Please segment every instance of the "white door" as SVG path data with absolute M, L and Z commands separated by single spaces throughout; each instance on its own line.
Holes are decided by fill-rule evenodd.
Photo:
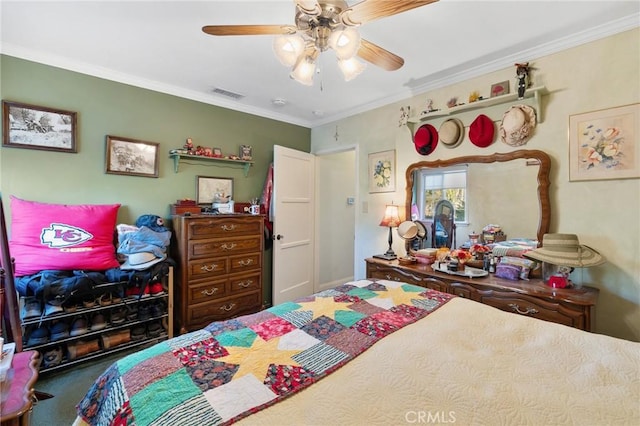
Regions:
M 311 154 L 275 145 L 274 150 L 273 222 L 273 268 L 272 291 L 274 305 L 312 294 L 314 290 L 313 278 L 314 274 L 314 195 L 315 157 Z

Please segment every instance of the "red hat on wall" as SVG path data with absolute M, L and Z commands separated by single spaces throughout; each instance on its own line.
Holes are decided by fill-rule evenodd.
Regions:
M 494 122 L 487 116 L 483 114 L 479 114 L 471 124 L 469 130 L 469 140 L 475 145 L 482 148 L 486 148 L 494 142 L 495 130 Z
M 438 141 L 438 133 L 435 127 L 429 124 L 423 124 L 416 132 L 414 136 L 414 145 L 417 152 L 422 155 L 428 155 L 434 151 L 437 145 Z

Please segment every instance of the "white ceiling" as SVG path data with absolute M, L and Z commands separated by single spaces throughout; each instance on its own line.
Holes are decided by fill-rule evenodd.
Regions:
M 527 61 L 576 45 L 640 26 L 640 1 L 523 1 L 519 0 L 483 1 L 444 0 L 397 15 L 366 23 L 359 28 L 362 37 L 404 58 L 405 64 L 400 70 L 388 72 L 370 64 L 355 80 L 344 82 L 331 51 L 320 56 L 320 70 L 312 87 L 304 86 L 289 78 L 289 70 L 279 63 L 272 52 L 272 36 L 209 36 L 200 30 L 205 25 L 232 24 L 294 24 L 294 0 L 171 1 L 58 1 L 2 0 L 0 4 L 1 34 L 0 51 L 5 54 L 229 108 L 310 128 L 478 75 L 511 66 L 516 62 Z M 241 101 L 211 93 L 216 88 L 244 95 Z M 278 107 L 271 102 L 282 98 L 286 104 Z M 359 1 L 347 1 L 351 6 Z

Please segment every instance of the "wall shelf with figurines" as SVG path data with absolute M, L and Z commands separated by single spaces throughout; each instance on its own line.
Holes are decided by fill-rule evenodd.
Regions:
M 219 148 L 208 148 L 200 146 L 194 147 L 192 140 L 189 137 L 182 149 L 171 149 L 168 156 L 174 160 L 174 172 L 178 174 L 180 161 L 191 160 L 223 163 L 226 165 L 242 165 L 245 178 L 250 168 L 254 163 L 251 156 L 251 147 L 246 145 L 241 145 L 238 157 L 235 155 L 224 156 Z
M 244 170 L 243 171 L 245 178 L 248 174 L 248 169 L 255 163 L 252 161 L 238 159 L 210 157 L 201 155 L 195 155 L 183 154 L 175 152 L 170 152 L 169 157 L 173 159 L 174 163 L 174 172 L 178 174 L 180 161 L 189 160 L 193 160 L 209 162 L 216 162 L 228 164 L 235 164 L 242 165 Z
M 479 112 L 476 110 L 483 109 L 482 114 L 489 116 L 492 120 L 496 121 L 500 120 L 505 110 L 504 105 L 526 104 L 532 107 L 536 110 L 536 118 L 538 123 L 542 123 L 541 96 L 548 94 L 547 89 L 543 86 L 533 87 L 526 90 L 522 99 L 520 99 L 518 93 L 507 94 L 480 100 L 466 104 L 454 106 L 449 108 L 436 110 L 431 112 L 424 112 L 418 116 L 409 118 L 408 123 L 412 128 L 413 132 L 420 125 L 427 122 L 436 121 L 442 121 L 453 116 L 460 118 L 466 126 L 475 116 Z

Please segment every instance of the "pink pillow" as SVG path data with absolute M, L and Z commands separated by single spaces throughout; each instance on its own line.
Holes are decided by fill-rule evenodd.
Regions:
M 89 270 L 100 271 L 119 266 L 116 256 L 116 249 L 114 245 L 114 232 L 120 204 L 102 205 L 67 205 L 43 203 L 23 200 L 11 195 L 11 232 L 10 249 L 11 255 L 15 260 L 15 276 L 32 275 L 42 270 Z

